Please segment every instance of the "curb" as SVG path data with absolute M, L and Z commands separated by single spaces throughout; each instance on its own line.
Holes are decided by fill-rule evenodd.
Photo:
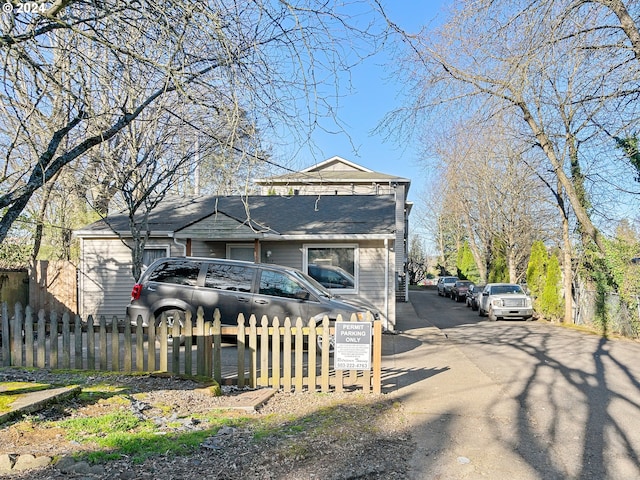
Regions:
M 21 395 L 10 405 L 10 411 L 0 414 L 0 424 L 8 421 L 19 415 L 33 413 L 41 409 L 48 404 L 63 400 L 78 395 L 81 391 L 81 386 L 69 386 L 58 388 L 43 390 Z

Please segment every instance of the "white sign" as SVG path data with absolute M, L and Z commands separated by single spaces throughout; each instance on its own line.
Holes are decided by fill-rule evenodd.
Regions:
M 335 322 L 335 335 L 334 366 L 335 370 L 370 370 L 371 362 L 372 325 L 368 322 L 348 322 Z

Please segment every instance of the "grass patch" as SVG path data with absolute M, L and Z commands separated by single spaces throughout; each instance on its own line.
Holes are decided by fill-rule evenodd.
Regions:
M 51 423 L 51 425 L 65 429 L 67 438 L 82 443 L 87 443 L 96 445 L 96 450 L 80 455 L 85 459 L 93 463 L 97 463 L 120 458 L 124 456 L 128 457 L 135 463 L 142 463 L 145 459 L 159 455 L 184 455 L 194 452 L 209 437 L 215 434 L 222 426 L 226 425 L 238 427 L 250 419 L 237 418 L 233 419 L 217 418 L 216 424 L 207 424 L 208 428 L 186 432 L 171 432 L 161 431 L 155 423 L 149 420 L 141 420 L 128 410 L 123 410 L 106 414 L 100 417 L 70 419 Z

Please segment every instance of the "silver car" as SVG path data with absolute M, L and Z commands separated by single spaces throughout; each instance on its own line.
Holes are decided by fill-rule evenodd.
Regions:
M 454 286 L 455 282 L 459 280 L 459 278 L 455 276 L 443 276 L 439 278 L 437 284 L 437 292 L 439 296 L 443 296 L 448 297 L 450 296 L 452 287 Z
M 533 315 L 532 300 L 525 292 L 520 285 L 507 283 L 488 283 L 479 297 L 478 311 L 480 316 L 488 316 L 489 320 L 494 321 L 500 319 L 523 319 L 527 320 L 531 319 Z

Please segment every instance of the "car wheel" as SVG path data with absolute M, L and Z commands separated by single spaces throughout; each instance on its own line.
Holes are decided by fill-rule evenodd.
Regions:
M 329 338 L 329 353 L 331 354 L 334 352 L 335 348 L 335 339 L 334 335 L 330 335 Z M 317 339 L 317 344 L 319 352 L 323 352 L 323 336 L 318 334 Z
M 497 321 L 497 317 L 494 314 L 491 308 L 490 309 L 488 312 L 488 317 L 489 321 Z
M 173 340 L 172 330 L 175 322 L 179 322 L 180 327 L 184 329 L 185 321 L 185 312 L 179 309 L 172 309 L 161 312 L 156 318 L 156 327 L 159 327 L 163 317 L 163 315 L 166 319 L 168 334 L 167 338 L 171 344 Z M 184 344 L 185 336 L 181 335 L 179 339 L 181 345 Z

